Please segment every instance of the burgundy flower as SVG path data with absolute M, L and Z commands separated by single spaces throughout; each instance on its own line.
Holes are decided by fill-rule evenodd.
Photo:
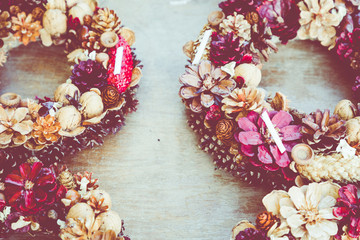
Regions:
M 64 196 L 64 188 L 57 186 L 56 179 L 54 172 L 49 168 L 43 168 L 43 164 L 39 162 L 36 162 L 32 165 L 26 162 L 19 166 L 19 170 L 15 170 L 5 178 L 6 187 L 5 194 L 9 204 L 18 211 L 31 214 L 37 213 L 38 211 L 55 202 L 56 198 Z
M 300 27 L 299 21 L 300 15 L 300 11 L 298 7 L 295 2 L 296 1 L 290 0 L 275 0 L 271 1 L 264 1 L 262 5 L 258 9 L 259 14 L 262 18 L 266 18 L 270 27 L 272 31 L 273 35 L 278 36 L 283 44 L 285 44 L 290 40 L 297 36 L 297 31 Z
M 20 218 L 22 215 L 23 217 L 22 213 L 18 212 L 12 212 L 14 213 L 10 213 L 5 221 L 5 225 L 8 229 L 12 229 L 11 227 L 12 223 L 16 223 Z M 30 224 L 13 231 L 20 233 L 25 233 L 30 231 Z M 25 220 L 27 220 L 26 217 Z
M 260 0 L 228 0 L 220 3 L 219 2 L 219 6 L 226 15 L 226 16 L 231 15 L 235 12 L 240 13 L 246 13 L 251 11 L 255 11 L 256 7 L 260 5 L 262 1 Z
M 250 161 L 256 166 L 261 166 L 265 169 L 271 171 L 275 171 L 281 168 L 286 168 L 290 163 L 289 153 L 296 144 L 301 138 L 300 125 L 289 125 L 293 120 L 292 116 L 287 112 L 283 111 L 273 111 L 269 113 L 270 118 L 281 139 L 287 151 L 282 154 L 274 141 L 264 122 L 258 113 L 252 111 L 245 117 L 239 119 L 238 124 L 242 131 L 238 134 L 237 139 L 240 143 L 242 153 L 250 158 Z
M 360 101 L 360 75 L 358 76 L 356 76 L 354 84 L 352 88 L 352 89 L 354 93 L 355 98 L 359 101 Z
M 221 117 L 221 112 L 219 106 L 214 104 L 214 105 L 211 106 L 209 111 L 207 113 L 205 117 L 206 120 L 209 121 L 218 121 Z
M 68 19 L 68 29 L 70 29 L 77 30 L 81 25 L 80 21 L 78 17 L 75 17 L 75 18 L 71 15 Z
M 341 196 L 337 199 L 338 207 L 334 208 L 333 213 L 335 217 L 342 218 L 341 223 L 348 226 L 348 233 L 350 237 L 354 238 L 358 238 L 360 235 L 360 201 L 357 195 L 357 189 L 353 184 L 349 184 L 340 188 L 339 192 L 339 196 Z

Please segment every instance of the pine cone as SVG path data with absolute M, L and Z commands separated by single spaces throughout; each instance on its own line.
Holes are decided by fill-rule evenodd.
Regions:
M 234 136 L 233 136 L 236 129 L 236 125 L 234 121 L 233 120 L 223 119 L 219 121 L 216 126 L 216 135 L 219 140 L 224 144 L 228 146 L 230 146 L 232 141 L 234 140 Z
M 61 172 L 60 172 L 57 178 L 57 179 L 61 185 L 62 185 L 68 189 L 74 189 L 76 186 L 76 184 L 73 176 L 71 172 L 67 169 Z
M 232 93 L 227 97 L 222 100 L 223 105 L 221 110 L 224 111 L 226 116 L 231 118 L 235 118 L 237 120 L 242 117 L 246 117 L 249 111 L 254 111 L 260 113 L 264 107 L 267 108 L 269 104 L 265 101 L 266 94 L 264 90 L 255 88 L 251 88 L 247 87 L 249 88 L 244 88 L 240 89 L 238 88 L 234 89 Z
M 275 216 L 270 212 L 265 211 L 257 215 L 256 224 L 256 228 L 262 230 L 266 231 L 267 232 L 278 220 L 276 216 Z
M 237 169 L 235 173 L 243 181 L 251 185 L 258 186 L 263 186 L 267 188 L 273 189 L 277 189 L 277 190 L 281 189 L 285 190 L 294 185 L 293 181 L 284 181 L 284 175 L 278 172 L 267 171 L 259 167 L 254 166 L 254 165 L 245 159 L 237 164 Z
M 274 53 L 278 50 L 275 44 L 271 41 L 272 33 L 270 28 L 267 24 L 267 21 L 268 20 L 264 19 L 257 24 L 252 25 L 251 32 L 250 50 L 255 53 L 259 51 L 266 61 L 269 59 L 269 55 L 273 49 Z
M 93 17 L 92 26 L 91 24 L 92 29 L 100 35 L 105 32 L 115 32 L 118 36 L 120 33 L 121 25 L 121 21 L 117 15 L 114 11 L 115 10 L 110 10 L 107 8 L 102 8 L 97 11 L 97 12 Z
M 5 38 L 9 36 L 11 28 L 11 23 L 10 16 L 9 12 L 5 11 L 1 12 L 0 10 L 0 38 Z
M 42 27 L 41 26 L 40 21 L 33 21 L 33 19 L 32 14 L 28 14 L 27 16 L 25 12 L 24 12 L 17 14 L 17 17 L 12 17 L 12 30 L 16 32 L 15 33 L 14 36 L 25 45 L 29 45 L 28 44 L 30 41 L 35 42 L 40 35 L 39 31 Z
M 329 154 L 335 152 L 339 142 L 341 138 L 344 138 L 346 133 L 345 120 L 339 120 L 339 117 L 336 115 L 330 116 L 330 110 L 326 109 L 323 114 L 319 109 L 315 112 L 311 113 L 301 120 L 303 124 L 301 128 L 301 132 L 303 135 L 303 141 L 307 144 L 313 149 L 315 153 L 322 153 Z
M 252 11 L 255 11 L 258 6 L 262 3 L 262 0 L 228 0 L 220 3 L 219 6 L 226 15 L 230 15 L 234 13 L 235 12 L 240 13 L 244 13 Z
M 106 131 L 113 134 L 117 133 L 125 124 L 125 118 L 123 112 L 122 114 L 122 110 L 117 110 L 119 111 L 112 111 L 108 112 L 106 116 L 103 119 L 101 123 L 102 128 Z
M 93 51 L 100 52 L 104 51 L 105 49 L 104 45 L 103 47 L 100 41 L 100 36 L 95 33 L 96 32 L 90 31 L 88 32 L 88 36 L 87 38 L 82 40 L 81 45 L 82 48 L 87 49 L 91 52 Z M 87 26 L 83 26 L 83 28 L 85 27 Z
M 300 27 L 299 20 L 300 16 L 300 12 L 299 8 L 294 0 L 276 0 L 272 1 L 265 1 L 259 8 L 259 13 L 262 18 L 266 18 L 271 29 L 273 34 L 279 37 L 282 43 L 285 44 L 290 40 L 297 36 L 297 32 Z
M 210 52 L 210 58 L 213 63 L 217 66 L 223 66 L 229 63 L 234 61 L 237 65 L 241 63 L 246 53 L 248 53 L 248 46 L 247 42 L 241 45 L 241 38 L 234 36 L 234 32 L 230 32 L 223 36 L 213 31 Z
M 249 41 L 251 38 L 250 34 L 251 32 L 251 26 L 245 18 L 244 16 L 240 14 L 234 13 L 234 15 L 230 15 L 222 21 L 219 26 L 220 30 L 221 30 L 223 35 L 225 35 L 230 32 L 234 32 L 235 36 L 239 37 L 241 39 L 241 43 L 244 41 Z
M 101 96 L 104 104 L 106 108 L 109 108 L 117 106 L 121 99 L 120 95 L 118 91 L 115 87 L 111 86 L 107 85 L 109 86 L 105 86 L 101 91 Z
M 72 71 L 72 76 L 70 76 L 70 80 L 71 79 L 73 84 L 77 86 L 82 93 L 88 91 L 92 88 L 99 88 L 99 89 L 107 85 L 107 71 L 102 65 L 102 64 L 97 62 L 90 59 L 86 61 L 82 61 L 78 64 L 74 65 L 74 69 Z

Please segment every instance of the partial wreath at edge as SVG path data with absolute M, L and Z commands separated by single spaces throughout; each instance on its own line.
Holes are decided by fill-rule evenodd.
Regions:
M 142 66 L 131 47 L 135 42 L 135 34 L 131 29 L 124 27 L 114 10 L 99 7 L 97 0 L 5 0 L 0 2 L 0 66 L 6 63 L 8 52 L 13 48 L 41 40 L 43 46 L 64 45 L 69 62 L 73 62 L 72 74 L 66 82 L 57 87 L 53 97 L 30 99 L 22 99 L 17 93 L 4 93 L 0 99 L 0 233 L 19 232 L 59 234 L 61 239 L 97 239 L 110 240 L 114 239 L 125 240 L 130 238 L 123 234 L 124 228 L 123 222 L 117 213 L 111 210 L 112 203 L 109 194 L 102 190 L 89 172 L 73 173 L 61 161 L 65 155 L 73 154 L 87 148 L 102 145 L 105 136 L 117 133 L 124 124 L 126 115 L 136 110 L 138 102 L 135 97 L 139 82 L 142 76 Z

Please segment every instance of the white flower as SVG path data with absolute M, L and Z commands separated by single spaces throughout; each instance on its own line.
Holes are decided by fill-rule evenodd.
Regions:
M 346 13 L 342 6 L 335 6 L 334 0 L 304 0 L 298 3 L 298 5 L 301 11 L 299 23 L 300 21 L 301 26 L 298 32 L 298 37 L 301 39 L 318 39 L 322 45 L 330 48 L 334 47 L 336 38 L 336 31 L 335 27 L 339 25 Z
M 291 187 L 288 192 L 282 191 L 274 191 L 264 197 L 263 202 L 267 210 L 280 217 L 281 222 L 286 222 L 290 228 L 293 236 L 302 240 L 328 240 L 332 236 L 336 234 L 338 230 L 336 219 L 332 212 L 334 206 L 338 197 L 338 191 L 340 186 L 336 184 L 328 182 L 321 183 L 313 183 L 300 187 Z

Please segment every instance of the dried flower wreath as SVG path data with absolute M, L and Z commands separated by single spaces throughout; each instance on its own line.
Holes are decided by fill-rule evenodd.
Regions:
M 58 163 L 66 154 L 73 154 L 86 148 L 101 145 L 106 135 L 118 132 L 123 125 L 127 114 L 136 110 L 137 102 L 135 95 L 142 74 L 140 62 L 131 48 L 135 41 L 135 33 L 121 24 L 121 20 L 113 10 L 98 7 L 97 0 L 0 0 L 0 67 L 6 62 L 8 51 L 21 44 L 27 45 L 40 39 L 44 46 L 59 45 L 64 44 L 69 62 L 74 62 L 72 74 L 68 80 L 56 89 L 53 98 L 22 99 L 16 93 L 4 93 L 0 98 L 0 234 L 11 232 L 49 232 L 58 233 L 61 239 L 101 239 L 105 240 L 120 239 L 130 239 L 123 235 L 123 223 L 118 214 L 111 210 L 111 200 L 109 194 L 98 188 L 97 179 L 92 179 L 92 174 L 87 172 L 74 174 L 64 165 Z
M 215 167 L 227 170 L 249 183 L 268 186 L 274 189 L 289 189 L 288 191 L 276 190 L 266 196 L 263 201 L 267 211 L 258 215 L 255 226 L 246 221 L 240 222 L 233 230 L 232 239 L 278 239 L 360 239 L 359 201 L 356 186 L 346 183 L 356 183 L 360 181 L 360 120 L 358 107 L 348 100 L 342 100 L 336 106 L 333 115 L 328 109 L 305 114 L 291 108 L 285 95 L 279 92 L 273 97 L 268 97 L 265 91 L 258 87 L 261 80 L 261 60 L 267 61 L 271 52 L 276 52 L 277 48 L 273 41 L 275 35 L 284 45 L 293 38 L 317 40 L 324 46 L 338 54 L 339 58 L 349 66 L 349 72 L 356 77 L 353 89 L 356 97 L 360 101 L 360 2 L 354 0 L 228 0 L 218 4 L 222 11 L 212 12 L 208 17 L 208 21 L 196 41 L 188 41 L 183 49 L 190 62 L 180 80 L 181 86 L 179 94 L 187 108 L 189 126 L 200 136 L 200 148 L 213 155 Z

